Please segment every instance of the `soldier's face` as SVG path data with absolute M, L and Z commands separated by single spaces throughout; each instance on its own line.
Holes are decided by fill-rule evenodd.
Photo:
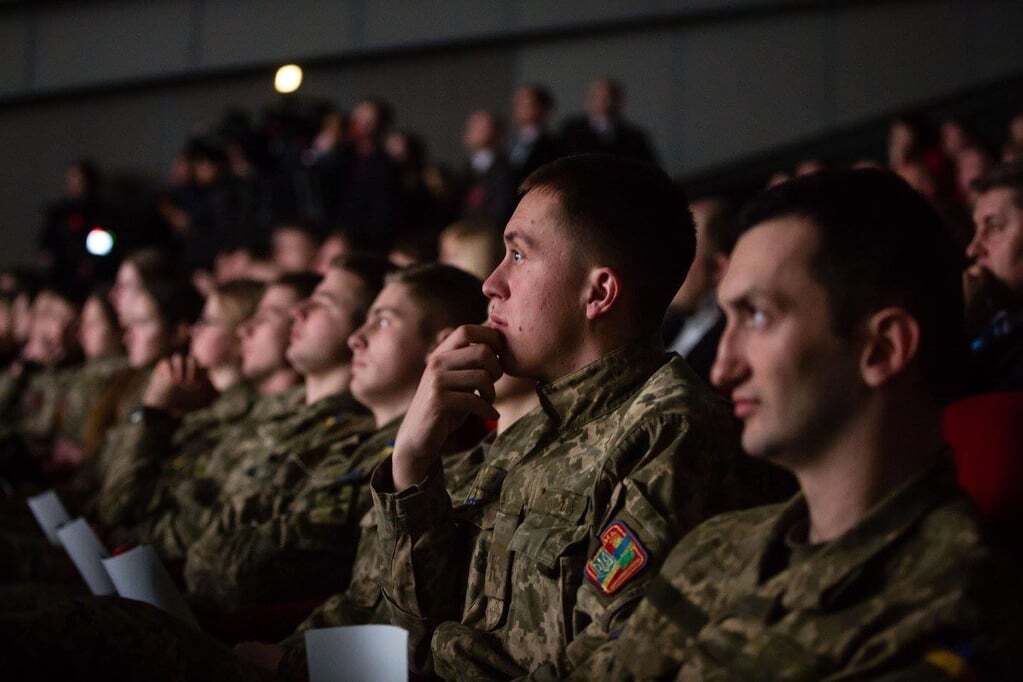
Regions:
M 32 309 L 29 347 L 33 350 L 31 359 L 47 364 L 61 361 L 69 354 L 73 345 L 73 328 L 76 318 L 75 310 L 67 301 L 60 297 L 45 291 L 37 296 Z
M 118 331 L 107 317 L 100 302 L 94 297 L 90 297 L 83 307 L 79 331 L 79 339 L 84 354 L 87 359 L 92 359 L 109 356 L 117 352 L 118 347 L 117 336 Z
M 206 369 L 235 366 L 240 362 L 240 352 L 238 340 L 236 336 L 236 326 L 224 309 L 220 296 L 214 293 L 207 298 L 200 318 L 193 326 L 190 351 L 199 366 Z
M 976 264 L 990 271 L 997 280 L 1014 292 L 1023 294 L 1023 210 L 1016 206 L 1014 190 L 1007 188 L 995 188 L 979 196 L 974 209 L 975 235 L 967 250 L 967 256 Z
M 136 368 L 144 367 L 154 362 L 164 355 L 170 346 L 169 332 L 159 315 L 154 300 L 143 291 L 138 294 L 125 299 L 122 311 L 122 324 L 124 328 L 124 341 L 130 365 Z
M 506 255 L 484 283 L 483 292 L 490 300 L 488 325 L 502 333 L 507 344 L 500 359 L 505 372 L 515 376 L 551 381 L 564 373 L 564 363 L 581 345 L 587 323 L 585 311 L 587 267 L 579 253 L 579 245 L 573 243 L 562 224 L 562 211 L 554 195 L 533 190 L 523 197 L 505 230 Z
M 866 389 L 859 372 L 859 353 L 854 343 L 838 337 L 832 330 L 826 292 L 814 278 L 809 267 L 818 243 L 814 226 L 801 218 L 780 218 L 754 227 L 739 240 L 718 293 L 728 321 L 711 375 L 713 383 L 727 391 L 734 402 L 734 414 L 743 421 L 742 445 L 749 454 L 788 465 L 811 457 L 839 435 Z
M 359 293 L 364 285 L 359 278 L 346 270 L 331 268 L 309 299 L 298 304 L 292 311 L 293 320 L 287 357 L 294 368 L 304 376 L 330 370 L 346 363 L 351 359 L 347 343 L 348 337 L 354 329 L 359 309 Z
M 411 297 L 406 286 L 399 283 L 391 283 L 384 288 L 374 302 L 365 324 L 352 334 L 349 343 L 353 353 L 351 391 L 354 397 L 371 409 L 398 407 L 402 412 L 415 392 L 425 367 L 426 358 L 433 345 L 433 340 L 425 331 L 425 315 Z
M 242 363 L 242 374 L 250 380 L 259 380 L 289 366 L 286 356 L 291 330 L 292 320 L 290 311 L 299 301 L 297 293 L 288 286 L 270 286 L 264 293 L 254 315 L 239 326 L 238 333 L 241 341 Z
M 306 234 L 300 230 L 292 229 L 278 229 L 273 236 L 273 259 L 276 265 L 284 272 L 302 272 L 311 269 L 317 255 L 318 245 Z

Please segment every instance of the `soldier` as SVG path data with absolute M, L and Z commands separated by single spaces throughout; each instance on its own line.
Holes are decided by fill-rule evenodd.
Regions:
M 486 308 L 477 279 L 454 268 L 430 264 L 394 274 L 373 304 L 366 323 L 347 340 L 352 352 L 352 395 L 372 412 L 375 431 L 370 437 L 322 439 L 315 434 L 325 428 L 312 425 L 302 438 L 286 446 L 287 456 L 275 469 L 271 481 L 242 501 L 232 500 L 216 522 L 188 552 L 184 577 L 192 594 L 223 609 L 237 609 L 240 605 L 326 594 L 347 583 L 359 538 L 359 521 L 372 505 L 367 483 L 372 468 L 390 453 L 401 418 L 422 374 L 427 353 L 457 325 L 485 319 Z
M 242 531 L 225 551 L 240 551 L 253 561 L 260 561 L 258 537 L 276 537 L 293 546 L 277 547 L 275 564 L 298 570 L 297 560 L 312 561 L 315 557 L 309 553 L 318 527 L 329 528 L 335 562 L 322 567 L 323 579 L 342 585 L 345 569 L 337 557 L 353 551 L 340 540 L 360 526 L 366 535 L 359 540 L 356 581 L 343 593 L 328 601 L 285 643 L 290 665 L 282 665 L 281 673 L 306 677 L 302 634 L 307 627 L 386 621 L 386 609 L 382 608 L 378 577 L 387 565 L 377 554 L 372 522 L 351 512 L 371 509 L 365 484 L 375 460 L 388 456 L 403 413 L 416 390 L 430 351 L 458 325 L 486 318 L 486 303 L 477 279 L 450 266 L 426 265 L 395 273 L 375 301 L 365 324 L 349 338 L 353 354 L 351 391 L 371 410 L 379 430 L 346 457 L 329 455 L 310 474 L 296 500 L 263 525 Z M 11 663 L 14 670 L 29 670 L 32 664 L 48 671 L 78 672 L 100 658 L 138 674 L 196 679 L 211 675 L 220 680 L 261 679 L 269 675 L 215 643 L 211 637 L 192 632 L 146 606 L 107 600 L 82 600 L 45 605 L 31 604 L 18 613 L 0 618 L 0 631 L 9 632 L 19 645 Z M 464 491 L 482 462 L 479 448 L 444 453 L 449 483 Z M 62 655 L 58 663 L 45 655 L 43 645 L 57 634 Z M 248 649 L 264 648 L 276 664 L 286 648 L 264 645 Z M 302 583 L 304 575 L 292 572 L 290 582 Z M 355 496 L 348 492 L 355 484 L 363 489 Z M 294 590 L 303 586 L 283 584 L 275 587 Z M 67 641 L 85 642 L 83 646 L 69 647 Z M 236 566 L 229 570 L 248 571 L 248 567 Z
M 104 454 L 110 463 L 97 503 L 98 520 L 108 529 L 120 528 L 138 521 L 171 451 L 179 451 L 188 443 L 191 457 L 207 449 L 197 443 L 217 442 L 223 428 L 246 416 L 255 400 L 254 389 L 242 379 L 240 346 L 237 328 L 253 314 L 263 293 L 263 284 L 250 280 L 236 280 L 215 288 L 207 298 L 200 318 L 192 330 L 189 357 L 178 355 L 162 360 L 151 375 L 140 406 L 133 411 L 119 438 L 110 444 L 121 451 Z M 219 394 L 213 402 L 202 409 L 187 410 L 207 397 L 210 387 Z M 186 465 L 179 459 L 175 468 L 179 469 Z
M 393 457 L 379 466 L 372 480 L 383 556 L 392 558 L 384 588 L 394 622 L 410 630 L 411 667 L 447 678 L 505 679 L 541 670 L 550 675 L 568 670 L 611 636 L 632 610 L 670 548 L 691 527 L 718 512 L 752 501 L 738 474 L 734 430 L 723 401 L 706 389 L 679 357 L 664 353 L 658 326 L 694 254 L 694 230 L 685 199 L 663 172 L 647 164 L 599 155 L 564 158 L 537 170 L 523 185 L 525 193 L 505 231 L 506 257 L 483 285 L 490 302 L 489 327 L 465 326 L 455 331 L 434 351 L 398 436 Z M 539 381 L 540 409 L 519 420 L 497 438 L 467 496 L 453 500 L 445 490 L 445 475 L 438 455 L 449 434 L 470 414 L 493 419 L 494 382 L 503 372 Z
M 957 487 L 949 453 L 941 438 L 939 397 L 962 358 L 960 289 L 955 246 L 927 201 L 896 177 L 880 170 L 809 175 L 769 190 L 747 207 L 732 261 L 719 290 L 728 321 L 712 375 L 716 384 L 729 392 L 743 425 L 742 442 L 747 453 L 791 470 L 802 491 L 788 503 L 722 515 L 697 528 L 677 545 L 617 641 L 608 644 L 575 673 L 578 679 L 679 680 L 1013 679 L 1016 675 L 991 657 L 992 635 L 1007 635 L 1013 622 L 999 606 L 1016 604 L 1009 581 L 999 579 L 968 500 Z

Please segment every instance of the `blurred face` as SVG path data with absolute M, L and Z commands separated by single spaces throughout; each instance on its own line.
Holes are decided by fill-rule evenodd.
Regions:
M 464 135 L 464 144 L 470 151 L 474 151 L 491 147 L 496 137 L 496 128 L 494 119 L 488 112 L 478 111 L 470 115 L 467 120 Z
M 221 297 L 215 293 L 207 298 L 199 320 L 194 324 L 192 329 L 190 353 L 195 359 L 198 366 L 207 369 L 236 366 L 240 361 L 240 351 L 236 331 L 236 325 L 224 309 Z
M 320 247 L 316 255 L 313 265 L 313 270 L 320 275 L 325 275 L 329 269 L 332 261 L 337 258 L 345 255 L 349 251 L 348 246 L 344 239 L 336 235 L 326 239 Z
M 110 300 L 119 317 L 123 317 L 123 308 L 128 300 L 138 295 L 142 290 L 142 283 L 141 276 L 136 266 L 131 261 L 124 261 L 118 269 L 114 286 L 110 289 Z
M 433 345 L 432 339 L 424 333 L 425 316 L 410 295 L 406 286 L 399 283 L 390 283 L 384 288 L 374 302 L 365 324 L 352 335 L 349 342 L 352 352 L 352 379 L 350 387 L 353 396 L 368 407 L 391 405 L 397 400 L 412 398 L 425 367 L 426 358 Z
M 79 328 L 79 341 L 86 359 L 90 360 L 115 355 L 119 349 L 118 338 L 119 331 L 107 317 L 99 300 L 94 296 L 88 299 L 83 307 Z
M 347 339 L 356 326 L 359 310 L 359 295 L 363 287 L 361 280 L 350 272 L 332 267 L 309 299 L 298 304 L 292 312 L 293 320 L 287 359 L 300 374 L 307 375 L 328 371 L 350 361 Z
M 15 299 L 12 308 L 12 315 L 13 331 L 15 339 L 18 343 L 24 343 L 28 340 L 31 330 L 32 319 L 31 308 L 31 302 L 27 293 L 21 293 Z
M 488 325 L 500 331 L 507 343 L 501 358 L 505 372 L 515 376 L 549 380 L 561 376 L 563 359 L 579 349 L 587 322 L 585 315 L 585 287 L 588 269 L 578 253 L 578 245 L 573 243 L 560 224 L 562 213 L 558 200 L 550 194 L 531 191 L 521 200 L 504 233 L 506 256 L 484 283 L 483 292 L 490 300 Z
M 438 262 L 459 268 L 474 275 L 482 281 L 493 271 L 493 265 L 492 258 L 488 252 L 486 240 L 482 237 L 464 236 L 459 236 L 449 233 L 441 236 Z
M 361 102 L 353 110 L 351 114 L 350 124 L 353 136 L 360 139 L 371 138 L 377 134 L 379 127 L 379 115 L 376 106 L 370 102 Z
M 238 332 L 241 342 L 242 364 L 242 374 L 250 380 L 259 380 L 289 366 L 286 356 L 292 324 L 290 311 L 299 301 L 298 296 L 292 288 L 284 286 L 270 286 L 265 292 L 260 301 L 255 314 L 240 326 Z
M 31 328 L 29 337 L 30 359 L 48 364 L 61 361 L 72 352 L 75 335 L 74 325 L 76 318 L 75 309 L 64 299 L 49 292 L 44 291 L 37 296 L 32 307 Z
M 317 254 L 318 245 L 310 237 L 300 230 L 290 229 L 277 229 L 273 235 L 273 259 L 276 265 L 284 272 L 301 272 L 309 270 L 312 266 Z
M 972 187 L 972 183 L 987 173 L 990 164 L 987 155 L 979 149 L 973 148 L 966 148 L 956 158 L 956 164 L 957 186 L 962 196 L 972 205 L 979 195 Z
M 1004 285 L 1017 294 L 1023 294 L 1023 211 L 1015 205 L 1015 192 L 1009 188 L 995 188 L 978 196 L 974 210 L 975 235 L 967 249 L 967 256 L 973 263 L 986 269 Z
M 812 277 L 810 265 L 818 243 L 814 226 L 801 218 L 782 218 L 765 222 L 746 233 L 737 244 L 718 292 L 727 322 L 711 377 L 714 384 L 728 392 L 734 403 L 734 414 L 743 421 L 742 445 L 749 454 L 789 465 L 811 457 L 839 433 L 866 389 L 859 374 L 859 354 L 853 344 L 836 336 L 832 330 L 825 289 Z
M 588 91 L 586 99 L 586 110 L 591 116 L 600 117 L 611 117 L 617 113 L 618 103 L 615 98 L 612 88 L 608 82 L 603 79 L 592 84 Z
M 204 186 L 213 184 L 218 178 L 220 171 L 219 165 L 211 159 L 201 158 L 194 162 L 193 169 L 195 182 L 199 185 Z
M 522 127 L 542 124 L 544 117 L 544 112 L 534 92 L 529 87 L 520 87 L 515 92 L 513 99 L 513 118 L 516 125 Z
M 67 196 L 71 198 L 79 198 L 85 195 L 87 187 L 87 182 L 84 175 L 77 166 L 72 166 L 66 171 L 65 178 L 65 191 Z
M 145 367 L 163 357 L 171 348 L 170 332 L 160 317 L 155 303 L 151 296 L 143 291 L 138 295 L 130 297 L 124 304 L 122 320 L 124 331 L 124 341 L 130 366 L 137 368 Z
M 1023 142 L 1023 115 L 1018 115 L 1012 119 L 1009 127 L 1010 139 L 1019 142 Z

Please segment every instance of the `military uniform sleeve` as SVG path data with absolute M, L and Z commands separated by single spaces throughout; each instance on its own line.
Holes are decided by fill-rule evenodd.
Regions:
M 678 540 L 703 521 L 728 509 L 730 496 L 723 489 L 730 481 L 739 457 L 726 433 L 717 433 L 712 423 L 696 427 L 688 416 L 671 415 L 639 423 L 626 436 L 600 476 L 595 491 L 597 514 L 595 533 L 577 592 L 572 617 L 573 638 L 566 648 L 566 669 L 556 671 L 552 664 L 531 672 L 531 679 L 555 679 L 580 666 L 588 667 L 587 660 L 618 637 Z M 604 667 L 597 656 L 596 668 Z
M 441 466 L 436 466 L 422 483 L 400 493 L 394 493 L 390 458 L 380 464 L 373 474 L 371 486 L 378 519 L 378 531 L 382 556 L 389 557 L 390 564 L 383 580 L 384 597 L 390 609 L 392 622 L 409 631 L 409 661 L 414 670 L 425 672 L 431 669 L 430 645 L 434 630 L 440 622 L 460 619 L 467 586 L 467 577 L 474 534 L 471 525 L 462 522 L 453 511 Z
M 363 475 L 339 479 L 332 484 L 311 486 L 293 499 L 286 507 L 266 521 L 225 529 L 219 524 L 212 527 L 188 551 L 185 567 L 185 577 L 190 593 L 221 608 L 232 610 L 246 603 L 286 600 L 328 594 L 347 584 L 359 536 L 359 519 L 369 509 L 371 502 Z
M 96 503 L 96 513 L 101 524 L 108 529 L 122 528 L 136 524 L 142 520 L 142 512 L 147 506 L 159 479 L 162 467 L 170 453 L 172 437 L 178 421 L 167 414 L 153 410 L 142 410 L 140 421 L 120 425 L 109 433 L 101 457 L 104 464 L 103 483 Z

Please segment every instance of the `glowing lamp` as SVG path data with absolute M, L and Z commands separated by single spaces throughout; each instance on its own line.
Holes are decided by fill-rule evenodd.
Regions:
M 114 237 L 110 232 L 98 226 L 90 230 L 86 237 L 86 250 L 91 254 L 97 256 L 105 256 L 109 254 L 113 248 L 114 244 Z
M 297 65 L 293 64 L 289 64 L 280 67 L 276 72 L 274 80 L 274 86 L 276 91 L 283 94 L 295 92 L 301 85 L 303 77 L 302 69 Z

